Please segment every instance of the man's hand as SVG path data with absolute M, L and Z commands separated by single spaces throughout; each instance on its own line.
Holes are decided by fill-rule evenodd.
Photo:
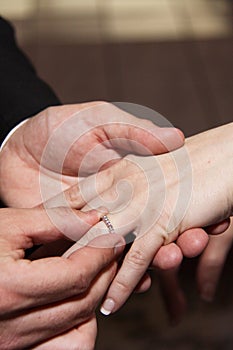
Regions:
M 54 196 L 70 186 L 77 184 L 80 179 L 94 173 L 118 160 L 127 153 L 133 153 L 145 155 L 163 153 L 181 147 L 184 141 L 182 132 L 174 128 L 161 128 L 155 125 L 151 121 L 137 118 L 111 104 L 102 102 L 87 103 L 54 107 L 49 108 L 30 119 L 13 134 L 3 148 L 0 154 L 0 176 L 1 180 L 0 195 L 8 206 L 19 207 L 32 207 Z
M 56 241 L 64 236 L 50 221 L 45 210 L 41 209 L 0 209 L 0 267 L 1 273 L 0 288 L 1 292 L 0 311 L 0 348 L 4 350 L 31 348 L 35 346 L 40 349 L 56 348 L 59 341 L 59 349 L 69 349 L 74 340 L 79 350 L 84 348 L 84 342 L 87 349 L 93 349 L 96 333 L 96 328 L 94 316 L 94 311 L 116 272 L 116 260 L 122 251 L 124 244 L 123 237 L 116 235 L 106 235 L 91 242 L 91 246 L 87 246 L 80 249 L 67 258 L 61 257 L 48 258 L 31 261 L 24 259 L 24 251 L 34 245 Z M 67 219 L 65 229 L 67 233 L 76 230 L 77 238 L 84 234 L 88 228 L 99 220 L 99 214 L 95 211 L 84 213 L 76 211 L 77 221 L 69 220 L 66 208 L 51 209 L 55 216 Z

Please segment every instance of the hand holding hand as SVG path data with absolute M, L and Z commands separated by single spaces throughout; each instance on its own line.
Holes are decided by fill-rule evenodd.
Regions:
M 0 196 L 9 206 L 20 207 L 33 207 L 63 191 L 71 186 L 77 186 L 79 180 L 97 172 L 104 166 L 110 165 L 113 161 L 117 161 L 128 153 L 145 154 L 160 154 L 182 146 L 184 139 L 182 132 L 174 128 L 159 128 L 150 121 L 137 118 L 109 103 L 99 102 L 87 103 L 54 107 L 49 108 L 30 119 L 15 131 L 3 148 L 0 154 L 0 176 L 1 180 L 0 191 Z M 71 203 L 77 208 L 83 207 L 83 201 Z M 57 206 L 58 202 L 53 202 L 53 206 Z
M 108 191 L 100 192 L 101 196 L 90 202 L 89 207 L 94 207 L 108 203 L 108 209 L 112 213 L 108 215 L 117 233 L 125 234 L 133 231 L 137 237 L 126 257 L 120 270 L 108 292 L 107 298 L 111 300 L 112 310 L 108 312 L 117 310 L 124 302 L 140 280 L 161 245 L 177 239 L 179 234 L 193 227 L 202 227 L 220 222 L 231 215 L 233 204 L 232 177 L 233 167 L 232 160 L 233 156 L 231 136 L 233 124 L 232 124 L 192 137 L 185 143 L 189 161 L 182 155 L 183 149 L 165 155 L 144 158 L 133 156 L 129 156 L 117 164 L 97 175 L 96 179 L 97 187 L 100 182 L 110 178 L 112 183 Z M 100 222 L 96 227 L 92 228 L 86 236 L 89 239 L 99 234 L 100 230 L 106 230 L 106 226 Z M 210 211 L 207 205 L 211 200 L 213 204 Z M 215 183 L 218 175 L 218 184 Z M 181 197 L 178 196 L 181 189 Z
M 1 291 L 0 314 L 1 318 L 0 327 L 0 349 L 22 349 L 35 347 L 37 349 L 57 348 L 59 342 L 59 349 L 69 349 L 74 342 L 82 349 L 86 347 L 92 349 L 95 341 L 96 329 L 94 311 L 116 272 L 116 261 L 124 246 L 124 241 L 120 235 L 108 235 L 96 239 L 88 246 L 81 249 L 67 258 L 57 257 L 48 258 L 31 261 L 24 259 L 24 251 L 34 245 L 56 241 L 64 236 L 50 221 L 45 211 L 41 209 L 0 209 L 0 256 L 1 276 L 0 287 Z M 78 221 L 69 220 L 66 208 L 58 208 L 50 210 L 57 219 L 67 217 L 65 231 L 69 236 L 69 231 L 76 231 L 77 238 L 84 234 L 88 228 L 99 220 L 99 214 L 95 211 L 84 213 L 74 211 Z

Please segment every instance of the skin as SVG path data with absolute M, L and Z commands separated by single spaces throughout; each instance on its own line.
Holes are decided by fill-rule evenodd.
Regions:
M 52 207 L 68 205 L 79 210 L 85 203 L 79 194 L 78 181 L 95 172 L 111 164 L 114 159 L 121 159 L 126 153 L 151 154 L 160 154 L 181 147 L 184 141 L 184 136 L 180 130 L 173 128 L 158 128 L 150 121 L 140 119 L 120 110 L 111 104 L 103 102 L 92 102 L 87 103 L 49 108 L 30 119 L 13 134 L 0 153 L 0 195 L 7 205 L 17 207 L 32 207 L 47 199 L 47 207 Z M 85 130 L 93 129 L 82 137 L 76 139 L 66 159 L 62 177 L 51 159 L 40 169 L 40 163 L 45 146 L 51 138 L 57 128 L 61 129 L 62 139 L 65 139 L 64 143 L 72 144 L 73 123 L 71 120 L 70 133 L 63 124 L 72 119 L 76 113 L 75 128 Z M 185 248 L 186 244 L 180 244 L 163 247 L 155 260 L 157 266 L 168 269 L 179 265 L 184 255 L 186 255 Z M 198 255 L 205 247 L 206 233 L 200 228 L 197 236 L 194 232 L 194 238 L 188 244 L 194 255 L 198 245 L 199 249 Z M 82 167 L 82 172 L 77 179 L 77 173 L 85 155 L 93 149 L 95 150 L 94 157 L 89 157 L 88 161 Z M 60 136 L 55 143 L 56 153 L 58 161 L 62 156 Z M 40 176 L 46 184 L 46 198 L 42 198 L 40 187 Z M 71 187 L 66 192 L 66 200 L 56 195 L 62 189 Z M 52 189 L 47 195 L 47 188 Z M 186 237 L 191 237 L 189 232 Z M 124 124 L 119 124 L 122 120 Z M 23 181 L 27 177 L 27 182 Z M 184 242 L 186 235 L 184 232 Z M 196 243 L 192 245 L 194 239 Z M 99 126 L 94 128 L 95 124 Z
M 85 179 L 90 175 L 120 161 L 128 153 L 134 153 L 143 155 L 163 153 L 182 146 L 183 142 L 183 135 L 178 129 L 165 128 L 161 129 L 155 126 L 149 121 L 136 118 L 124 112 L 109 104 L 100 102 L 49 108 L 28 121 L 17 130 L 6 144 L 0 154 L 0 174 L 1 178 L 0 191 L 1 196 L 8 205 L 20 207 L 34 206 L 46 199 L 46 208 L 64 205 L 64 195 L 61 201 L 58 193 L 62 190 L 73 186 L 65 192 L 65 204 L 75 208 L 80 208 L 87 203 L 84 198 L 80 196 L 78 182 Z M 176 244 L 172 243 L 160 249 L 152 262 L 153 265 L 166 269 L 179 265 L 183 257 L 186 243 Z M 67 341 L 81 337 L 80 344 L 94 344 L 96 335 L 96 326 L 94 314 L 89 321 L 82 325 L 82 337 L 79 328 L 62 334 L 60 338 L 64 338 L 65 349 L 67 347 Z M 63 157 L 63 149 L 68 144 L 73 144 L 64 160 L 63 169 L 59 168 L 52 158 L 43 158 L 43 153 L 47 143 L 53 136 L 57 129 L 61 130 L 61 134 L 54 138 L 56 155 L 58 160 Z M 195 233 L 189 245 L 192 256 L 204 249 L 207 235 L 203 230 L 199 228 L 199 234 Z M 72 143 L 74 125 L 67 129 L 66 121 L 78 112 L 78 128 L 88 132 L 80 137 Z M 141 292 L 147 290 L 150 285 L 150 279 L 148 275 L 144 275 L 138 283 L 134 290 Z M 39 177 L 46 185 L 46 197 L 41 191 Z M 48 247 L 46 242 L 46 247 L 36 259 L 46 256 Z M 62 344 L 57 335 L 51 342 Z M 186 234 L 188 238 L 192 234 L 192 230 Z M 40 348 L 46 348 L 46 344 L 40 344 Z M 94 157 L 90 151 L 95 148 Z M 88 130 L 91 127 L 98 126 L 94 129 Z M 47 188 L 51 189 L 47 195 Z M 106 190 L 104 184 L 102 191 Z M 87 153 L 87 159 L 83 162 Z M 118 123 L 123 120 L 123 124 Z
M 204 301 L 209 301 L 207 302 L 213 301 L 215 295 L 220 277 L 226 260 L 229 252 L 232 246 L 233 238 L 233 232 L 232 217 L 231 219 L 231 224 L 227 230 L 223 233 L 221 235 L 211 236 L 207 246 L 204 251 L 200 258 L 197 270 L 197 281 L 199 292 Z
M 143 275 L 161 246 L 177 239 L 181 233 L 195 227 L 202 227 L 223 221 L 232 214 L 233 193 L 232 184 L 233 160 L 232 140 L 233 122 L 231 124 L 202 133 L 191 138 L 187 139 L 185 148 L 188 155 L 188 161 L 182 149 L 174 152 L 156 157 L 148 157 L 128 156 L 110 169 L 107 169 L 96 177 L 95 181 L 100 187 L 101 196 L 90 201 L 88 208 L 108 203 L 111 214 L 108 215 L 117 233 L 124 234 L 131 231 L 135 231 L 138 237 L 134 242 L 124 261 L 107 294 L 106 299 L 110 299 L 113 306 L 111 312 L 118 310 L 127 299 Z M 99 234 L 100 230 L 106 231 L 106 226 L 101 221 L 84 236 L 87 240 Z M 190 196 L 187 198 L 181 195 L 182 203 L 186 200 L 185 214 L 183 217 L 184 208 L 175 205 L 181 188 L 185 194 L 191 189 Z M 110 183 L 109 189 L 101 192 L 101 181 Z M 208 210 L 210 201 L 212 204 L 211 211 Z M 180 172 L 177 172 L 177 166 Z
M 94 311 L 106 289 L 107 285 L 112 281 L 117 267 L 117 260 L 124 247 L 124 240 L 119 236 L 107 235 L 92 242 L 91 246 L 86 246 L 66 259 L 61 257 L 53 257 L 31 261 L 24 258 L 24 251 L 36 244 L 56 241 L 64 236 L 51 222 L 46 212 L 41 209 L 8 209 L 0 209 L 0 257 L 1 275 L 0 288 L 1 292 L 0 311 L 0 348 L 4 350 L 32 348 L 39 349 L 93 349 L 96 335 L 96 326 Z M 76 211 L 78 225 L 76 225 L 77 238 L 84 234 L 89 227 L 99 220 L 99 214 L 95 211 L 84 213 Z M 57 216 L 65 216 L 67 209 L 63 208 L 50 209 L 55 212 Z M 68 225 L 66 227 L 67 232 L 75 228 Z
M 119 161 L 126 153 L 149 154 L 160 154 L 181 147 L 184 141 L 184 136 L 180 130 L 173 128 L 159 128 L 150 121 L 137 118 L 123 111 L 108 103 L 102 102 L 92 102 L 80 104 L 60 106 L 49 108 L 30 119 L 15 132 L 4 146 L 0 154 L 0 195 L 7 205 L 15 207 L 33 207 L 46 200 L 46 207 L 69 206 L 80 210 L 86 203 L 85 199 L 79 196 L 79 188 L 77 184 L 80 180 L 115 162 Z M 171 256 L 170 262 L 167 259 L 167 268 L 179 264 L 183 256 L 181 249 L 173 244 L 172 246 L 161 250 L 161 265 L 164 266 L 163 256 Z M 46 145 L 53 136 L 57 164 L 53 158 L 46 158 L 41 167 L 43 155 Z M 58 163 L 60 163 L 63 156 L 63 149 L 67 145 L 72 146 L 65 158 L 63 169 L 59 169 Z M 73 139 L 74 130 L 82 130 L 83 134 Z M 64 198 L 57 194 L 71 186 L 71 190 L 67 190 Z M 41 184 L 42 180 L 45 190 L 41 192 Z M 85 162 L 82 161 L 88 153 L 89 155 Z M 56 139 L 56 129 L 60 131 Z M 160 265 L 160 257 L 156 260 Z M 91 150 L 95 151 L 92 156 Z
M 73 185 L 73 189 L 79 180 L 122 159 L 125 154 L 135 152 L 139 154 L 158 154 L 182 146 L 184 138 L 182 133 L 174 128 L 158 128 L 149 121 L 136 118 L 118 109 L 112 105 L 100 102 L 50 108 L 31 118 L 16 131 L 4 146 L 0 154 L 0 195 L 7 205 L 17 207 L 33 207 L 47 199 L 46 211 L 50 207 L 64 206 L 64 201 L 56 203 L 56 196 L 58 192 Z M 56 348 L 58 343 L 66 349 L 71 348 L 73 342 L 82 349 L 91 349 L 95 341 L 96 333 L 96 324 L 92 306 L 92 315 L 82 326 L 65 332 L 61 328 L 62 334 L 59 338 L 57 335 L 48 342 L 40 338 L 43 333 L 35 334 L 33 339 L 24 340 L 21 335 L 24 330 L 20 329 L 13 340 L 6 347 L 13 348 L 35 343 L 42 340 L 42 343 L 35 348 L 43 348 L 51 347 Z M 71 146 L 65 159 L 63 168 L 59 169 L 53 158 L 43 159 L 43 153 L 47 143 L 55 133 L 60 129 L 62 137 L 55 138 L 55 152 L 58 162 L 63 156 L 63 150 L 66 145 Z M 45 247 L 34 253 L 30 258 L 35 261 L 34 267 L 48 256 L 57 254 L 56 248 L 58 239 L 63 248 L 67 245 L 67 241 L 61 240 L 61 236 L 56 238 L 53 242 L 41 241 Z M 75 196 L 68 193 L 67 202 L 72 201 L 72 207 L 80 208 L 85 204 L 84 200 L 75 201 Z M 145 276 L 138 284 L 138 290 L 143 291 L 149 288 L 150 282 L 149 277 Z M 111 280 L 102 278 L 102 297 Z M 13 329 L 10 323 L 6 327 L 6 337 L 2 338 L 4 343 Z M 83 304 L 94 305 L 100 293 L 97 296 L 93 302 L 91 298 L 84 299 Z M 84 131 L 76 140 L 72 139 L 75 129 Z M 46 186 L 46 197 L 42 195 L 40 178 Z M 88 161 L 83 162 L 84 158 L 93 148 L 95 151 L 94 157 L 90 152 Z M 65 124 L 76 114 L 75 121 L 76 125 Z M 79 302 L 74 307 L 78 316 L 80 311 Z M 176 248 L 178 260 L 182 254 L 177 246 Z M 38 317 L 44 318 L 42 310 Z M 2 215 L 8 216 L 7 212 L 3 211 Z M 33 285 L 28 285 L 30 291 Z M 53 333 L 44 338 L 51 337 Z M 2 349 L 6 345 L 1 344 Z M 25 231 L 24 225 L 21 230 Z M 101 265 L 95 268 L 100 269 Z M 15 215 L 11 218 L 15 220 Z M 43 218 L 38 218 L 40 222 Z M 77 324 L 81 323 L 77 319 Z
M 232 223 L 225 232 L 215 236 L 207 236 L 206 247 L 200 257 L 198 263 L 196 275 L 198 290 L 202 299 L 207 302 L 212 302 L 215 296 L 220 278 L 229 252 L 232 246 L 233 236 L 233 228 Z M 157 269 L 159 278 L 161 291 L 165 305 L 171 324 L 176 324 L 181 321 L 186 310 L 186 303 L 187 305 L 186 297 L 179 282 L 179 267 L 171 268 L 166 270 L 161 268 Z M 188 237 L 182 237 L 185 235 L 181 235 L 177 240 L 177 244 L 185 245 L 182 250 L 186 252 L 191 250 L 188 244 L 186 245 L 186 238 L 188 241 Z M 152 267 L 156 268 L 156 264 L 154 262 Z M 216 235 L 219 232 L 215 230 Z M 193 234 L 191 238 L 193 240 Z
M 128 153 L 133 153 L 145 155 L 152 154 L 160 154 L 181 147 L 184 142 L 184 136 L 180 130 L 173 128 L 159 128 L 150 121 L 137 118 L 119 109 L 111 104 L 103 102 L 91 102 L 80 104 L 51 107 L 31 118 L 14 133 L 4 147 L 0 154 L 0 175 L 1 179 L 0 196 L 8 206 L 21 207 L 33 207 L 55 196 L 63 190 L 77 184 L 79 180 L 97 172 L 107 165 L 120 160 Z M 48 188 L 47 193 L 42 196 L 40 177 Z

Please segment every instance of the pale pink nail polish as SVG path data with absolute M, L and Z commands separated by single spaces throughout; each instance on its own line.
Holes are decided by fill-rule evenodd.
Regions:
M 105 300 L 101 307 L 100 312 L 104 315 L 106 316 L 111 314 L 115 306 L 115 303 L 113 299 L 109 298 Z

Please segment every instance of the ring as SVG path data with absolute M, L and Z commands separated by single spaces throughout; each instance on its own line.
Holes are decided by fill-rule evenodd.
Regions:
M 102 218 L 102 220 L 105 224 L 107 227 L 109 231 L 109 233 L 115 233 L 115 232 L 114 228 L 109 219 L 107 215 L 104 215 Z

